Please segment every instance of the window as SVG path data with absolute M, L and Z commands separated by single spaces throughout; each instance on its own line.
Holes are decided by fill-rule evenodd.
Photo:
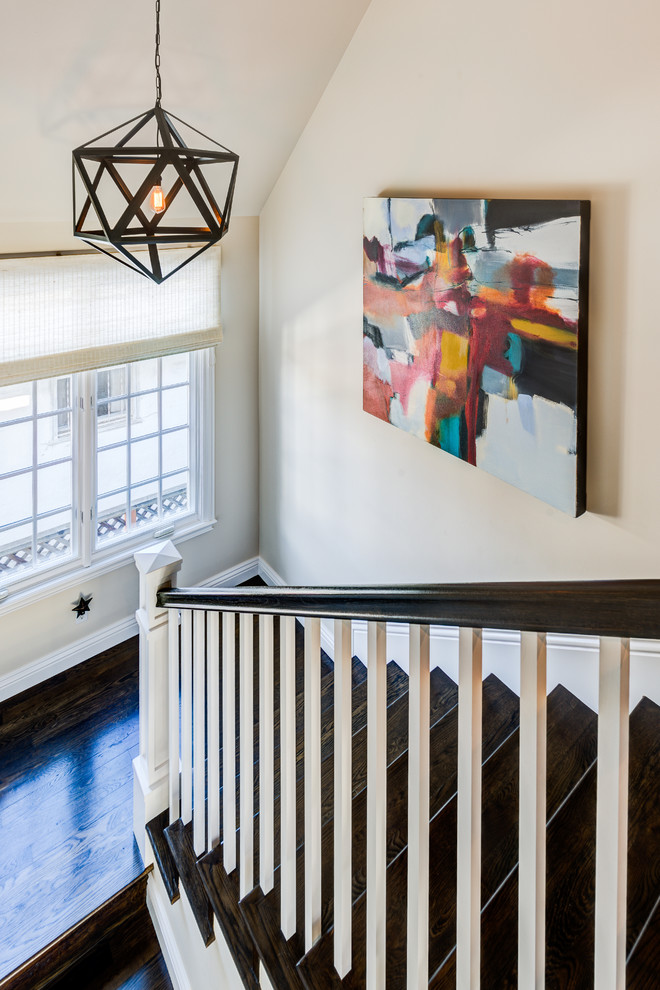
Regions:
M 0 388 L 0 581 L 7 577 L 19 578 L 41 566 L 48 566 L 72 555 L 75 551 L 73 519 L 73 458 L 71 429 L 63 430 L 62 424 L 71 422 L 72 380 L 71 376 L 58 380 L 47 380 Z
M 0 588 L 30 585 L 50 576 L 99 562 L 125 559 L 138 545 L 163 530 L 180 531 L 212 522 L 212 350 L 164 356 L 112 367 L 0 388 Z

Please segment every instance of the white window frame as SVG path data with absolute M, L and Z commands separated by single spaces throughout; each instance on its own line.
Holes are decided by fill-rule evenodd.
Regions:
M 143 526 L 132 535 L 108 541 L 108 545 L 94 549 L 96 523 L 95 494 L 96 463 L 95 371 L 84 372 L 73 376 L 72 399 L 78 406 L 79 414 L 73 417 L 72 440 L 73 474 L 73 499 L 72 558 L 44 569 L 36 569 L 24 578 L 0 586 L 0 616 L 64 589 L 81 580 L 96 578 L 125 565 L 137 550 L 159 539 L 175 538 L 179 543 L 210 531 L 216 523 L 214 512 L 215 441 L 214 434 L 215 410 L 215 347 L 189 352 L 190 429 L 190 502 L 194 511 L 164 524 L 162 520 Z

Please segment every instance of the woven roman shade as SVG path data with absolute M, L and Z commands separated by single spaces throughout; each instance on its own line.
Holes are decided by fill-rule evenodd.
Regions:
M 221 340 L 219 283 L 220 277 L 220 248 L 212 248 L 160 286 L 96 252 L 76 255 L 0 259 L 0 386 L 213 346 Z

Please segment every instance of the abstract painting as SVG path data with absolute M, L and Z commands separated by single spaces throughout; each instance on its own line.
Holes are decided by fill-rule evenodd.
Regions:
M 587 335 L 589 207 L 588 201 L 371 198 L 364 202 L 364 357 L 363 406 L 366 411 L 572 515 L 585 512 Z

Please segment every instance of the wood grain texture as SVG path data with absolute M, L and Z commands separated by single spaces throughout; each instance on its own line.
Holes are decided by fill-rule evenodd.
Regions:
M 0 976 L 10 971 L 79 922 L 142 873 L 143 867 L 133 836 L 132 819 L 133 782 L 132 761 L 138 747 L 138 666 L 137 639 L 132 639 L 0 704 L 0 833 L 3 842 L 0 863 Z
M 455 940 L 456 874 L 456 836 L 457 710 L 453 709 L 432 730 L 431 766 L 431 801 L 430 860 L 432 871 L 430 881 L 430 913 L 431 963 L 450 950 Z M 405 987 L 407 887 L 407 848 L 404 841 L 407 828 L 407 785 L 401 776 L 400 788 L 388 788 L 388 842 L 390 827 L 390 800 L 393 810 L 401 806 L 400 819 L 394 830 L 400 837 L 397 849 L 392 848 L 387 873 L 387 986 L 393 989 Z M 304 985 L 310 990 L 328 986 L 364 987 L 366 978 L 364 943 L 366 928 L 366 901 L 363 878 L 359 878 L 353 910 L 353 969 L 342 982 L 332 971 L 332 933 L 326 933 L 298 967 Z M 482 751 L 484 760 L 498 751 L 518 726 L 518 698 L 491 674 L 483 684 L 483 725 Z M 399 765 L 407 770 L 407 754 Z
M 191 821 L 185 826 L 180 819 L 165 828 L 165 834 L 180 880 L 189 902 L 205 946 L 211 945 L 215 938 L 213 931 L 211 906 L 199 876 L 193 842 L 193 831 Z
M 283 939 L 279 926 L 280 889 L 278 868 L 275 874 L 275 889 L 265 898 L 258 886 L 241 901 L 241 913 L 253 936 L 247 938 L 250 945 L 260 925 L 261 901 L 267 901 L 266 918 L 275 927 L 258 935 L 257 945 L 263 958 L 273 963 L 275 972 L 280 974 L 284 968 L 295 981 L 295 966 L 305 946 L 299 947 L 295 937 L 287 944 Z M 245 936 L 235 914 L 238 898 L 238 887 L 234 874 L 227 875 L 222 865 L 221 850 L 216 850 L 200 861 L 199 867 L 217 919 L 231 944 L 235 942 L 232 952 L 242 973 L 247 967 L 254 972 L 254 966 L 245 955 Z M 332 863 L 327 851 L 332 844 L 331 820 L 334 771 L 331 733 L 329 744 L 325 746 L 321 774 L 324 865 L 322 873 L 324 922 L 327 928 L 332 901 L 331 883 Z M 388 758 L 395 759 L 407 744 L 407 675 L 393 662 L 387 670 L 388 712 L 394 726 L 388 737 Z M 366 684 L 363 664 L 353 659 L 353 727 L 358 729 L 353 737 L 354 793 L 359 793 L 363 788 L 366 777 Z M 435 672 L 431 682 L 436 686 L 431 706 L 435 718 L 455 704 L 456 686 L 440 672 Z M 302 905 L 304 818 L 304 793 L 302 775 L 297 782 L 298 889 L 298 907 Z M 278 794 L 275 810 L 275 861 L 279 868 L 279 833 L 280 823 Z M 334 685 L 324 681 L 323 708 Z M 254 818 L 255 846 L 258 847 L 259 813 Z M 271 939 L 279 954 L 276 965 L 269 949 Z M 302 933 L 303 917 L 299 909 L 298 930 Z
M 660 897 L 657 903 L 628 959 L 627 966 L 627 987 L 631 990 L 656 990 L 660 971 Z
M 222 862 L 222 846 L 218 845 L 215 849 L 197 863 L 198 879 L 203 885 L 203 889 L 224 936 L 239 973 L 248 990 L 259 990 L 258 972 L 258 959 L 253 942 L 239 907 L 239 867 L 227 875 Z M 237 857 L 241 854 L 237 844 Z
M 162 954 L 159 952 L 141 966 L 138 970 L 127 977 L 121 984 L 117 985 L 114 981 L 106 983 L 100 990 L 173 990 L 172 984 Z
M 146 828 L 154 853 L 155 862 L 162 878 L 171 903 L 175 902 L 180 897 L 179 884 L 179 875 L 166 838 L 164 833 L 169 824 L 169 811 L 166 809 L 147 824 Z
M 517 928 L 518 906 L 517 867 L 517 794 L 510 793 L 517 780 L 518 737 L 512 736 L 493 759 L 484 765 L 484 795 L 490 795 L 484 802 L 483 863 L 482 872 L 481 978 L 483 990 L 517 990 Z M 548 733 L 547 814 L 549 819 L 558 812 L 563 802 L 593 764 L 596 756 L 597 734 L 597 716 L 564 688 L 559 685 L 548 698 Z M 433 972 L 429 985 L 436 990 L 448 990 L 455 987 L 455 955 L 452 947 L 447 961 Z M 507 882 L 498 890 L 498 886 L 508 876 Z
M 257 588 L 246 590 L 234 589 L 180 589 L 159 592 L 158 601 L 162 607 L 186 605 L 209 609 L 384 621 L 391 621 L 549 632 L 557 632 L 660 639 L 660 580 L 631 580 L 627 581 L 527 582 L 337 588 Z

